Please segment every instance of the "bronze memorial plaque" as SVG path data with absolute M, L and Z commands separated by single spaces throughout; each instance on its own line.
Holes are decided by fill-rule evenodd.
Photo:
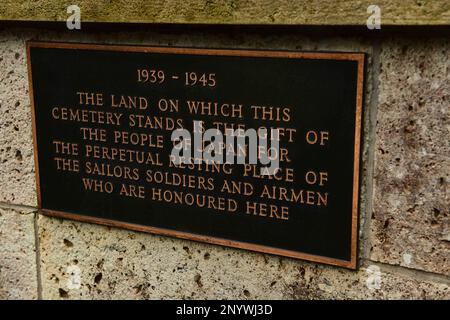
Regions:
M 361 126 L 364 65 L 364 53 L 340 53 L 204 49 L 36 42 L 27 42 L 28 62 L 33 115 L 37 191 L 40 211 L 44 214 L 263 252 L 356 269 Z

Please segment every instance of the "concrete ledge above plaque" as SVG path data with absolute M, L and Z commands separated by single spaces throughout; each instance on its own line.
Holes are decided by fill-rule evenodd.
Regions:
M 43 214 L 274 254 L 356 269 L 360 148 L 364 66 L 365 56 L 361 53 L 343 53 L 202 49 L 35 42 L 29 42 L 27 48 L 33 116 L 35 155 L 39 208 Z M 278 168 L 271 174 L 263 173 L 264 163 L 237 163 L 226 161 L 226 156 L 239 152 L 247 156 L 256 149 L 257 160 L 278 158 Z M 172 157 L 178 143 L 173 138 L 175 132 L 189 133 L 182 151 L 186 161 L 178 163 Z M 226 131 L 257 133 L 257 143 L 244 135 L 244 145 L 229 143 Z M 278 134 L 277 147 L 264 148 L 260 133 L 274 128 Z M 206 151 L 218 161 L 211 162 L 201 160 Z M 209 132 L 223 133 L 223 137 L 210 138 Z

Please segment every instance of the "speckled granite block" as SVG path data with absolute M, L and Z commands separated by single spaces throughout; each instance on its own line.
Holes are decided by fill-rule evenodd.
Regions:
M 450 283 L 440 283 L 408 275 L 398 274 L 373 265 L 364 265 L 358 272 L 329 266 L 322 266 L 291 259 L 205 244 L 90 224 L 39 216 L 39 235 L 41 248 L 43 297 L 47 299 L 298 299 L 414 298 L 450 299 Z
M 377 141 L 375 146 L 374 203 L 371 240 L 372 244 L 371 259 L 387 263 L 446 275 L 450 275 L 450 193 L 449 189 L 450 161 L 450 116 L 450 43 L 448 39 L 439 39 L 400 41 L 397 39 L 383 42 L 382 46 L 377 133 Z
M 34 212 L 30 210 L 25 210 L 6 208 L 0 207 L 0 299 L 35 299 L 38 297 L 35 241 L 34 216 Z
M 34 206 L 36 202 L 33 149 L 31 122 L 31 112 L 28 91 L 28 82 L 25 43 L 22 37 L 0 32 L 0 163 L 0 201 Z

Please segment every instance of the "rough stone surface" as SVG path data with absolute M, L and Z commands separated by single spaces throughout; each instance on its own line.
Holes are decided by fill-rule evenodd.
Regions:
M 442 274 L 450 275 L 450 192 L 448 187 L 450 176 L 450 141 L 449 137 L 450 125 L 450 41 L 446 39 L 422 40 L 401 41 L 395 40 L 387 41 L 382 45 L 377 133 L 377 140 L 375 148 L 376 161 L 374 180 L 375 187 L 374 208 L 372 219 L 372 251 L 370 256 L 373 260 Z
M 139 23 L 180 23 L 247 24 L 322 25 L 350 25 L 365 26 L 370 15 L 367 11 L 369 6 L 375 3 L 371 0 L 316 0 L 312 3 L 308 0 L 231 0 L 227 1 L 219 0 L 168 0 L 164 1 L 130 0 L 103 1 L 89 0 L 77 0 L 77 4 L 81 10 L 81 20 L 87 22 L 116 22 Z M 375 4 L 381 9 L 382 25 L 447 25 L 450 18 L 450 3 L 445 0 L 404 0 L 400 1 L 384 0 L 377 0 Z M 18 0 L 1 0 L 0 5 L 0 20 L 51 21 L 66 21 L 68 15 L 66 9 L 71 3 L 65 0 L 40 1 Z
M 35 246 L 34 213 L 29 210 L 24 210 L 5 208 L 0 208 L 0 300 L 5 299 L 37 299 L 37 276 Z
M 413 298 L 450 299 L 450 281 L 438 282 L 416 276 L 396 274 L 374 265 L 364 266 L 357 272 L 240 250 L 105 227 L 96 225 L 40 216 L 39 220 L 43 297 L 47 299 L 109 299 L 113 298 L 134 299 L 203 299 L 207 298 L 228 299 L 312 299 L 333 298 L 337 299 L 358 298 Z
M 36 199 L 34 169 L 33 148 L 31 128 L 31 112 L 28 91 L 28 82 L 25 43 L 22 38 L 9 34 L 0 33 L 0 163 L 0 201 L 28 205 L 36 205 Z

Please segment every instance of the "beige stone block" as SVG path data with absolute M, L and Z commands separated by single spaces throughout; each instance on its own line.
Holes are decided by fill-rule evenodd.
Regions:
M 299 25 L 353 25 L 365 27 L 368 19 L 371 14 L 367 12 L 370 5 L 376 4 L 381 9 L 382 25 L 446 25 L 450 18 L 448 1 L 444 0 L 423 1 L 407 0 L 398 1 L 386 0 L 377 0 L 374 4 L 373 0 L 316 0 L 312 2 L 308 0 L 235 0 L 231 1 L 209 0 L 174 0 L 158 1 L 136 0 L 120 0 L 103 2 L 92 0 L 78 0 L 76 4 L 80 7 L 81 21 L 91 22 L 128 23 L 139 23 L 228 24 Z M 43 21 L 58 21 L 65 22 L 69 15 L 66 10 L 69 3 L 63 0 L 34 1 L 24 0 L 3 0 L 0 4 L 0 20 Z
M 397 273 L 379 266 L 364 265 L 358 272 L 334 267 L 323 266 L 296 260 L 241 250 L 107 227 L 40 216 L 38 221 L 41 251 L 43 299 L 177 299 L 310 299 L 333 298 L 338 299 L 413 298 L 446 299 L 450 298 L 449 282 L 441 279 L 435 280 L 425 279 L 420 276 Z
M 450 244 L 449 240 L 450 220 L 450 191 L 448 187 L 450 176 L 450 108 L 450 43 L 448 39 L 394 40 L 385 41 L 382 45 L 377 133 L 377 140 L 375 148 L 374 200 L 371 241 L 372 250 L 370 256 L 373 260 L 446 275 L 450 275 Z
M 36 199 L 31 118 L 31 112 L 28 91 L 28 82 L 25 43 L 21 37 L 8 33 L 0 33 L 0 163 L 0 202 L 6 202 L 34 206 L 36 205 Z
M 35 241 L 34 217 L 35 213 L 29 209 L 0 208 L 0 299 L 37 299 L 38 295 Z

